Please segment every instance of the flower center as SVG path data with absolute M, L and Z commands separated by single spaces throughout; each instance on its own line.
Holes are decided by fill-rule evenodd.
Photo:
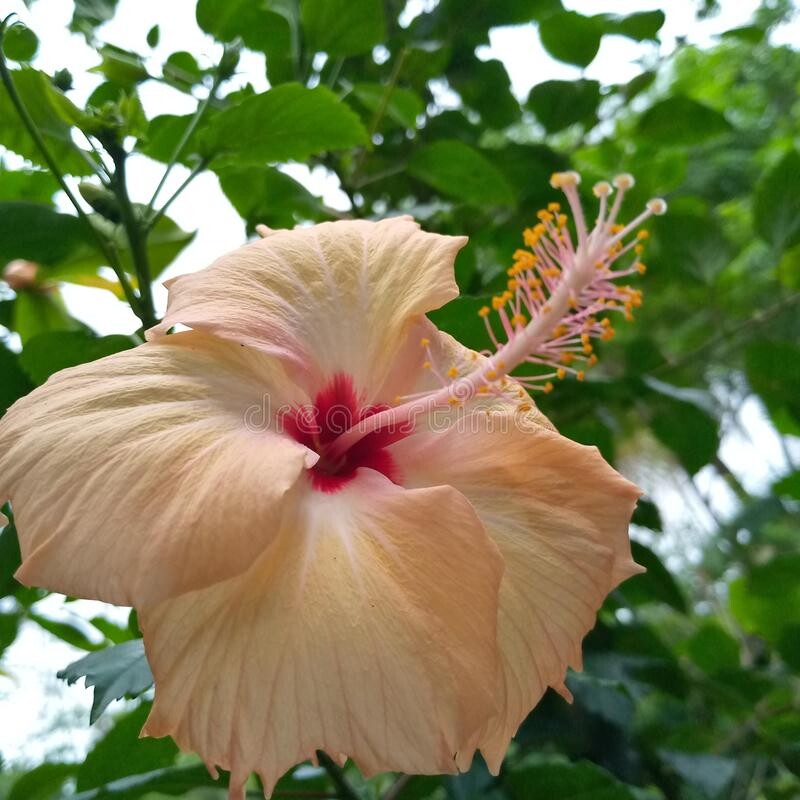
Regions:
M 399 474 L 394 460 L 386 448 L 406 435 L 384 427 L 370 432 L 342 454 L 332 454 L 330 445 L 342 434 L 375 414 L 389 407 L 385 405 L 362 405 L 349 375 L 340 373 L 333 376 L 316 396 L 312 403 L 289 411 L 282 416 L 284 431 L 294 439 L 320 455 L 319 461 L 308 472 L 313 489 L 327 493 L 337 492 L 355 477 L 359 468 L 370 468 L 383 474 L 395 483 L 399 483 Z

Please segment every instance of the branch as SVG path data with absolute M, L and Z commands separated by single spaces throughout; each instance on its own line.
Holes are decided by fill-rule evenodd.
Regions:
M 9 19 L 14 15 L 9 15 L 0 24 L 0 78 L 24 126 L 39 150 L 44 160 L 60 187 L 76 211 L 78 217 L 86 227 L 102 253 L 117 276 L 127 300 L 134 312 L 139 314 L 139 301 L 125 275 L 113 246 L 93 224 L 67 183 L 63 174 L 16 89 L 2 51 L 3 42 Z
M 325 752 L 318 750 L 316 753 L 319 764 L 327 771 L 337 790 L 340 800 L 363 800 L 346 778 L 341 767 L 332 760 Z
M 145 220 L 145 227 L 148 232 L 152 230 L 164 215 L 169 207 L 173 202 L 197 176 L 201 172 L 208 166 L 211 158 L 203 158 L 192 170 L 186 178 L 167 200 L 162 207 Z

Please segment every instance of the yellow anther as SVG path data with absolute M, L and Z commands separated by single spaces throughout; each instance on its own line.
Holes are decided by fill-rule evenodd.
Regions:
M 635 269 L 642 275 L 646 273 L 647 268 L 645 264 L 641 262 L 637 262 L 634 266 Z
M 562 324 L 557 326 L 553 329 L 552 336 L 555 338 L 559 338 L 565 335 L 568 331 L 567 326 Z
M 585 373 L 582 369 L 576 373 L 576 377 L 578 381 L 583 381 L 585 378 Z
M 497 377 L 497 372 L 493 370 L 490 370 L 486 372 L 485 377 L 489 380 L 495 380 Z
M 508 290 L 515 291 L 519 288 L 519 282 L 515 279 L 510 279 L 507 283 Z
M 609 341 L 615 337 L 615 331 L 613 327 L 608 327 L 603 333 L 600 338 L 604 341 Z
M 432 363 L 429 361 L 425 361 L 422 366 L 423 366 L 424 369 L 431 369 L 432 367 Z
M 565 378 L 566 372 L 563 368 L 558 368 L 557 373 L 557 377 L 559 380 L 563 380 Z
M 589 358 L 587 361 L 587 366 L 591 367 L 595 365 L 598 361 L 598 359 L 597 355 L 593 353 Z
M 481 317 L 487 317 L 490 313 L 490 309 L 488 306 L 484 306 L 478 311 L 478 315 Z
M 575 358 L 574 354 L 567 352 L 563 352 L 560 357 L 561 362 L 566 365 L 570 365 L 574 362 Z
M 421 338 L 420 343 L 421 347 L 426 348 L 430 345 L 430 340 L 427 338 Z
M 505 304 L 505 299 L 501 296 L 497 296 L 492 298 L 492 307 L 496 310 L 500 310 Z
M 560 228 L 564 228 L 567 224 L 568 219 L 567 215 L 563 214 L 559 214 L 557 217 L 557 224 Z
M 633 176 L 627 173 L 623 173 L 614 177 L 613 182 L 614 187 L 621 190 L 626 190 L 631 188 L 635 185 L 635 180 Z
M 546 227 L 543 223 L 539 223 L 533 227 L 533 231 L 535 235 L 539 238 L 544 235 L 545 235 L 547 231 Z
M 532 277 L 527 280 L 527 285 L 531 288 L 537 288 L 541 287 L 542 283 L 540 279 Z
M 604 318 L 600 323 L 603 327 L 607 328 L 611 326 L 611 320 L 607 318 Z
M 570 308 L 574 310 L 578 308 L 578 302 L 574 294 L 572 293 L 571 293 L 568 301 L 569 305 Z
M 454 378 L 458 377 L 459 373 L 458 369 L 454 366 L 452 366 L 448 369 L 447 373 L 448 377 L 453 378 Z
M 479 394 L 487 394 L 489 391 L 489 387 L 486 385 L 482 385 L 478 387 L 477 392 Z
M 550 180 L 550 183 L 553 188 L 562 189 L 577 186 L 580 182 L 580 176 L 577 172 L 571 171 L 553 173 Z
M 667 210 L 667 203 L 661 198 L 653 198 L 646 203 L 646 207 L 655 215 L 659 216 L 665 214 Z
M 448 402 L 451 407 L 455 407 L 460 405 L 462 403 L 461 402 L 458 398 L 454 397 L 450 397 L 449 399 L 448 397 Z
M 517 406 L 519 412 L 520 411 L 524 413 L 529 411 L 532 410 L 532 405 L 529 403 L 522 403 Z
M 556 202 L 550 202 L 547 207 L 547 208 L 550 212 L 557 213 L 560 211 L 561 207 L 560 203 Z
M 613 234 L 619 233 L 620 232 L 624 229 L 624 225 L 620 224 L 613 224 L 610 229 Z
M 541 309 L 542 313 L 551 313 L 552 309 L 552 308 L 549 304 L 545 304 Z
M 524 327 L 527 323 L 526 317 L 522 314 L 516 314 L 510 320 L 512 325 Z
M 583 352 L 588 355 L 592 353 L 593 351 L 593 346 L 590 344 L 584 344 L 583 347 Z
M 634 246 L 634 253 L 637 255 L 641 255 L 644 253 L 645 249 L 644 245 L 638 244 Z
M 581 335 L 581 341 L 583 345 L 587 345 L 590 341 L 590 336 L 585 333 Z
M 553 382 L 549 381 L 544 385 L 543 389 L 544 393 L 548 394 L 553 391 L 554 387 Z
M 606 266 L 604 261 L 598 261 L 596 262 L 595 263 L 595 269 L 599 270 L 603 270 Z
M 547 223 L 552 222 L 554 218 L 553 214 L 546 210 L 540 210 L 537 214 L 537 218 L 543 223 Z
M 649 231 L 644 229 L 637 231 L 637 239 L 641 240 L 645 240 L 649 238 Z
M 610 184 L 606 181 L 602 181 L 595 184 L 593 188 L 593 194 L 598 198 L 607 196 L 612 193 L 612 188 Z

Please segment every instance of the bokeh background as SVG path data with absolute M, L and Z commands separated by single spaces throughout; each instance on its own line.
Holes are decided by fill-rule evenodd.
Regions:
M 643 309 L 600 351 L 600 362 L 583 383 L 565 381 L 539 403 L 564 435 L 591 445 L 646 491 L 632 524 L 635 558 L 649 569 L 612 594 L 585 644 L 586 672 L 569 676 L 574 705 L 549 694 L 523 725 L 498 779 L 478 763 L 465 776 L 362 779 L 351 766 L 346 775 L 364 799 L 431 800 L 797 800 L 800 796 L 800 370 L 800 29 L 791 0 L 408 0 L 29 0 L 0 4 L 22 22 L 7 32 L 3 48 L 14 86 L 85 214 L 118 248 L 124 277 L 149 298 L 114 197 L 102 188 L 114 166 L 103 146 L 125 150 L 127 193 L 135 213 L 142 213 L 171 163 L 154 208 L 175 197 L 147 237 L 154 314 L 164 310 L 164 278 L 203 266 L 252 235 L 257 223 L 283 227 L 346 216 L 377 217 L 410 212 L 428 229 L 471 237 L 456 266 L 463 297 L 432 316 L 438 324 L 478 350 L 488 345 L 476 309 L 506 282 L 505 270 L 537 210 L 556 198 L 547 181 L 553 170 L 578 169 L 586 186 L 626 170 L 638 179 L 626 206 L 631 217 L 651 195 L 667 197 L 670 213 L 651 224 Z M 150 701 L 134 614 L 21 587 L 11 578 L 19 556 L 12 524 L 0 536 L 0 799 L 186 797 L 211 800 L 224 795 L 190 756 L 179 755 L 171 742 L 136 739 Z M 5 89 L 0 87 L 0 267 L 19 258 L 37 264 L 34 279 L 0 281 L 0 413 L 57 369 L 136 345 L 143 323 L 125 302 L 119 280 L 45 163 Z M 325 773 L 305 765 L 283 779 L 276 797 L 338 797 Z M 56 678 L 56 673 L 88 653 L 97 655 L 67 677 L 95 676 L 96 691 Z

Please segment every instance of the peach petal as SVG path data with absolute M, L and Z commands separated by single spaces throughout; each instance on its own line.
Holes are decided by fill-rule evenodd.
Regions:
M 594 449 L 577 444 L 544 427 L 535 414 L 519 415 L 509 412 L 498 417 L 476 414 L 445 431 L 421 432 L 390 447 L 408 486 L 451 485 L 467 496 L 507 563 L 500 591 L 498 634 L 502 663 L 496 683 L 500 712 L 491 719 L 475 741 L 494 773 L 499 769 L 510 739 L 549 686 L 563 693 L 566 668 L 581 669 L 581 640 L 594 625 L 597 612 L 607 594 L 626 578 L 643 570 L 632 561 L 627 526 L 640 491 L 614 471 Z
M 317 455 L 277 432 L 247 426 L 248 414 L 262 407 L 266 392 L 274 405 L 292 391 L 279 364 L 262 353 L 190 331 L 60 372 L 12 407 L 0 423 L 0 501 L 12 500 L 23 559 L 17 579 L 67 594 L 125 605 L 144 605 L 233 576 L 247 568 L 275 535 L 282 498 Z
M 210 268 L 171 280 L 167 314 L 162 322 L 147 333 L 150 338 L 162 335 L 177 323 L 259 348 L 294 365 L 299 380 L 307 379 L 310 385 L 323 383 L 325 378 L 340 372 L 351 376 L 358 387 L 380 387 L 390 370 L 393 354 L 409 320 L 446 303 L 458 294 L 453 267 L 455 256 L 467 239 L 423 232 L 410 216 L 374 222 L 360 220 L 331 222 L 290 231 L 269 231 L 267 236 L 217 260 Z
M 325 496 L 299 484 L 286 508 L 280 534 L 247 573 L 211 587 L 175 598 L 141 612 L 140 619 L 156 684 L 155 703 L 144 733 L 156 736 L 171 735 L 182 748 L 198 751 L 205 761 L 232 771 L 231 798 L 238 798 L 250 771 L 258 772 L 268 793 L 285 770 L 323 750 L 335 758 L 352 757 L 366 775 L 394 769 L 410 773 L 451 773 L 472 754 L 460 752 L 495 711 L 497 593 L 503 569 L 502 560 L 465 498 L 449 487 L 405 491 L 372 470 L 362 469 L 356 479 L 339 493 Z

